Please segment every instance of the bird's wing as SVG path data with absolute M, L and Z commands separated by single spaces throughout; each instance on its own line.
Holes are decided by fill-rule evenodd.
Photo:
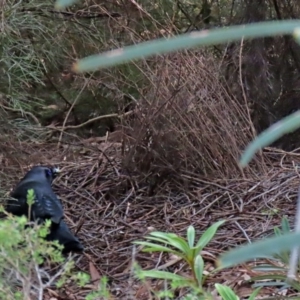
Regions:
M 59 223 L 63 217 L 63 208 L 61 203 L 53 191 L 51 185 L 43 184 L 36 182 L 32 181 L 23 183 L 20 183 L 12 193 L 11 196 L 19 201 L 9 200 L 6 207 L 7 211 L 13 214 L 20 215 L 27 215 L 28 213 L 27 197 L 26 196 L 29 189 L 34 189 L 35 198 L 34 203 L 31 210 L 33 220 L 40 219 L 51 219 L 53 223 L 59 224 Z
M 51 219 L 53 223 L 59 224 L 64 214 L 62 206 L 60 202 L 52 191 L 43 189 L 42 191 L 37 190 L 36 193 L 36 198 L 34 203 L 32 207 L 33 218 L 36 219 L 40 218 L 43 219 Z

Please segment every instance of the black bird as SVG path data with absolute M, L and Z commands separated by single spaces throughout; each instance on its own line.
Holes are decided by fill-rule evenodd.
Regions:
M 81 252 L 85 249 L 84 248 L 77 238 L 72 234 L 64 220 L 61 220 L 59 227 L 51 229 L 50 234 L 45 238 L 49 241 L 53 241 L 58 240 L 59 243 L 64 246 L 63 253 L 68 253 L 72 251 L 77 252 Z
M 47 219 L 51 219 L 50 232 L 46 238 L 49 241 L 59 240 L 57 241 L 64 246 L 63 253 L 67 253 L 71 251 L 81 252 L 84 248 L 77 238 L 72 234 L 64 220 L 63 221 L 64 215 L 63 208 L 61 202 L 52 189 L 52 183 L 59 171 L 57 168 L 51 168 L 40 166 L 35 166 L 23 177 L 11 194 L 12 199 L 9 199 L 6 206 L 6 211 L 14 215 L 20 216 L 23 215 L 28 215 L 29 207 L 27 203 L 27 192 L 30 188 L 34 190 L 35 197 L 34 202 L 31 208 L 31 221 L 37 221 L 40 223 Z
M 35 166 L 24 176 L 10 195 L 13 199 L 9 199 L 6 206 L 6 211 L 18 216 L 24 215 L 28 215 L 29 207 L 27 203 L 27 192 L 30 188 L 34 190 L 35 197 L 34 202 L 31 208 L 31 221 L 37 221 L 41 222 L 47 219 L 51 219 L 52 223 L 52 227 L 58 226 L 64 215 L 63 208 L 61 203 L 53 191 L 51 185 L 58 172 L 58 169 L 39 166 Z

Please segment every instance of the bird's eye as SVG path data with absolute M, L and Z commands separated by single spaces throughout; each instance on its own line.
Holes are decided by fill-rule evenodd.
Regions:
M 53 175 L 51 170 L 50 169 L 46 169 L 46 172 L 45 170 L 46 174 L 47 177 L 52 177 L 52 175 Z

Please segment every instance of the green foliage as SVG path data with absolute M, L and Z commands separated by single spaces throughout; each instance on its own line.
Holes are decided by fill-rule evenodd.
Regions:
M 143 246 L 143 252 L 164 252 L 171 253 L 181 258 L 186 261 L 190 268 L 192 273 L 192 278 L 189 278 L 169 272 L 157 270 L 151 270 L 147 271 L 141 270 L 136 264 L 135 271 L 136 276 L 142 280 L 147 277 L 152 278 L 157 278 L 166 280 L 170 282 L 173 290 L 180 287 L 187 287 L 192 289 L 192 295 L 203 296 L 207 294 L 203 288 L 203 284 L 205 280 L 204 274 L 204 262 L 201 253 L 203 249 L 211 240 L 214 236 L 217 230 L 226 221 L 218 221 L 206 230 L 195 244 L 196 237 L 195 234 L 195 230 L 193 226 L 189 226 L 187 230 L 187 240 L 184 239 L 173 233 L 153 232 L 146 236 L 147 241 L 137 241 L 133 243 Z
M 45 274 L 40 266 L 47 259 L 55 263 L 62 263 L 64 260 L 60 250 L 62 247 L 56 243 L 47 242 L 44 238 L 46 232 L 48 232 L 50 223 L 48 222 L 41 226 L 35 225 L 30 227 L 26 216 L 18 217 L 14 217 L 10 216 L 6 219 L 0 221 L 0 272 L 1 276 L 0 283 L 0 299 L 15 299 L 15 297 L 22 299 L 26 299 L 34 295 L 40 300 L 45 288 L 54 283 L 51 277 L 43 284 L 40 277 Z M 60 275 L 68 274 L 70 262 L 67 262 L 60 273 Z M 15 295 L 20 287 L 24 298 Z
M 208 228 L 195 245 L 195 230 L 193 226 L 189 226 L 187 233 L 187 241 L 175 234 L 159 232 L 152 232 L 145 238 L 151 241 L 151 242 L 138 241 L 133 243 L 144 246 L 143 252 L 164 252 L 171 253 L 183 258 L 189 264 L 192 274 L 192 278 L 187 278 L 170 272 L 155 270 L 142 270 L 136 263 L 134 266 L 135 274 L 140 280 L 144 280 L 146 278 L 152 278 L 165 280 L 170 283 L 171 288 L 156 292 L 156 296 L 160 299 L 166 297 L 173 299 L 175 290 L 181 288 L 187 288 L 189 292 L 182 299 L 188 300 L 191 299 L 204 299 L 202 300 L 214 299 L 211 293 L 207 291 L 202 287 L 205 280 L 204 275 L 204 262 L 200 253 L 214 236 L 217 230 L 225 221 L 219 221 Z M 215 284 L 216 289 L 223 300 L 238 300 L 239 298 L 231 288 L 227 286 L 219 284 Z M 249 300 L 254 300 L 261 288 L 256 288 L 249 297 Z M 163 247 L 161 244 L 167 245 Z
M 1 77 L 0 92 L 5 93 L 9 98 L 8 100 L 12 102 L 14 107 L 20 109 L 27 106 L 24 101 L 22 107 L 19 100 L 26 100 L 26 89 L 33 84 L 44 85 L 42 79 L 45 68 L 44 59 L 48 58 L 53 62 L 54 54 L 49 52 L 45 53 L 50 41 L 50 35 L 53 31 L 49 26 L 49 22 L 43 22 L 43 18 L 32 13 L 23 12 L 31 8 L 31 3 L 26 4 L 21 1 L 16 3 L 15 1 L 5 1 L 1 7 L 2 13 L 2 33 L 0 37 L 1 46 L 0 55 Z M 36 5 L 35 9 L 50 7 L 51 1 L 44 1 Z M 19 92 L 22 90 L 23 97 Z M 52 24 L 57 28 L 58 25 Z M 43 42 L 40 41 L 43 37 Z
M 107 277 L 103 276 L 101 279 L 97 290 L 92 292 L 87 295 L 85 299 L 88 300 L 97 300 L 102 297 L 102 298 L 107 299 L 111 299 L 111 296 L 108 290 L 107 285 L 108 281 Z
M 119 19 L 114 19 L 107 22 L 107 18 L 99 16 L 94 18 L 89 16 L 99 15 L 99 10 L 94 7 L 90 9 L 82 1 L 72 7 L 72 11 L 65 14 L 60 14 L 53 9 L 53 1 L 47 0 L 42 1 L 34 0 L 16 2 L 12 0 L 8 0 L 1 5 L 2 28 L 0 56 L 0 93 L 3 105 L 8 113 L 8 118 L 12 124 L 8 124 L 9 129 L 21 140 L 36 138 L 42 139 L 47 128 L 41 126 L 38 130 L 34 130 L 33 124 L 49 125 L 53 120 L 61 122 L 66 110 L 76 101 L 69 118 L 69 122 L 83 123 L 97 116 L 120 112 L 129 102 L 140 97 L 140 91 L 150 86 L 143 69 L 130 63 L 127 67 L 95 73 L 93 77 L 83 76 L 76 76 L 76 81 L 69 71 L 69 67 L 76 57 L 82 57 L 95 53 L 108 50 L 117 45 L 121 46 L 132 42 L 132 32 L 137 31 L 136 27 L 142 27 L 140 32 L 148 30 L 141 22 L 128 30 Z M 77 135 L 82 136 L 92 133 L 104 135 L 110 126 L 106 126 L 108 122 L 115 124 L 118 119 L 114 118 L 107 118 L 93 122 L 88 125 L 76 130 Z M 103 10 L 119 12 L 121 8 L 112 3 Z M 84 12 L 73 19 L 72 14 L 78 10 Z
M 193 226 L 190 226 L 187 231 L 187 241 L 173 233 L 153 232 L 146 236 L 147 241 L 138 241 L 133 243 L 144 246 L 142 252 L 162 252 L 171 253 L 180 257 L 189 265 L 192 277 L 185 277 L 171 272 L 156 270 L 142 270 L 136 263 L 134 266 L 136 276 L 141 280 L 148 278 L 152 278 L 165 280 L 170 284 L 171 288 L 157 293 L 158 298 L 167 297 L 172 298 L 176 289 L 181 288 L 187 288 L 189 292 L 185 299 L 209 299 L 213 299 L 210 293 L 204 289 L 203 284 L 205 282 L 204 271 L 204 262 L 200 252 L 213 237 L 219 227 L 225 221 L 221 221 L 214 224 L 207 229 L 195 245 L 195 230 Z M 238 248 L 221 255 L 219 262 L 221 262 L 220 267 L 213 272 L 217 272 L 222 269 L 253 258 L 267 257 L 269 260 L 274 261 L 274 265 L 262 265 L 253 269 L 268 272 L 269 274 L 254 277 L 250 280 L 257 282 L 253 287 L 257 287 L 250 295 L 249 300 L 254 300 L 258 294 L 262 286 L 269 286 L 273 285 L 293 288 L 300 291 L 300 285 L 295 281 L 287 283 L 286 278 L 287 265 L 289 258 L 290 252 L 284 251 L 292 248 L 296 245 L 299 245 L 300 234 L 290 233 L 290 227 L 286 218 L 283 218 L 281 228 L 274 228 L 275 237 Z M 225 285 L 217 284 L 215 286 L 222 299 L 227 300 L 235 300 L 239 298 L 231 288 Z M 267 256 L 273 253 L 273 257 Z M 284 268 L 281 264 L 285 264 Z

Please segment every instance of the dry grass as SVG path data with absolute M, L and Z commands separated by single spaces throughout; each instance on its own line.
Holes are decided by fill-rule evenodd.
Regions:
M 126 144 L 130 150 L 127 156 L 126 166 L 129 170 L 143 172 L 150 176 L 162 177 L 185 172 L 194 173 L 211 178 L 236 178 L 244 175 L 238 167 L 238 162 L 241 152 L 253 137 L 251 120 L 247 114 L 247 105 L 232 97 L 223 86 L 218 66 L 212 57 L 203 51 L 197 50 L 167 55 L 148 62 L 147 74 L 150 84 L 147 92 L 141 98 L 137 104 L 134 121 L 126 119 L 124 120 L 125 132 L 132 139 Z M 264 172 L 265 163 L 259 155 L 252 164 L 252 168 L 247 170 L 253 175 Z

